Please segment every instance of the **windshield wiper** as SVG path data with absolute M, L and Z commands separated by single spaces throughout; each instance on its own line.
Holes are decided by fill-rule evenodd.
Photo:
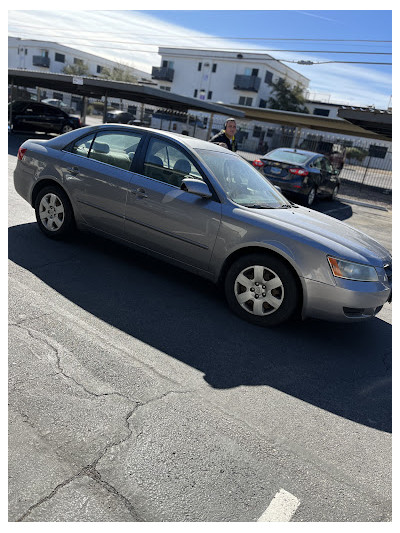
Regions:
M 279 207 L 282 208 L 286 209 L 291 208 L 297 208 L 298 206 L 298 205 L 292 202 L 288 203 L 290 204 L 283 204 Z
M 273 207 L 268 205 L 262 204 L 241 204 L 243 207 L 259 209 L 276 209 Z

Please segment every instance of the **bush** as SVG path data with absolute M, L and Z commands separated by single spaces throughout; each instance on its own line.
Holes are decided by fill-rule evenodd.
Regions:
M 361 148 L 354 147 L 350 147 L 346 149 L 346 159 L 349 160 L 355 160 L 359 162 L 362 162 L 364 158 L 368 155 L 368 151 L 365 150 Z

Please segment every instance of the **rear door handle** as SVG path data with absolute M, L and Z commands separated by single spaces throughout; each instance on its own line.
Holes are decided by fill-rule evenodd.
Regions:
M 70 174 L 75 175 L 77 175 L 79 172 L 79 168 L 77 167 L 70 167 L 72 168 L 67 168 L 67 170 Z

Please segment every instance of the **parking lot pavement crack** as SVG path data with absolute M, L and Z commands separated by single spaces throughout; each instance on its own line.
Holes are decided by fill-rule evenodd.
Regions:
M 79 473 L 71 477 L 59 484 L 46 496 L 42 498 L 37 502 L 29 507 L 21 517 L 16 520 L 16 522 L 22 522 L 37 508 L 44 503 L 52 499 L 61 489 L 69 484 L 83 474 L 81 470 Z
M 54 359 L 55 361 L 55 366 L 58 374 L 62 375 L 66 379 L 72 381 L 76 386 L 80 388 L 86 393 L 97 398 L 111 396 L 117 396 L 132 403 L 133 400 L 127 396 L 115 391 L 98 393 L 89 389 L 72 376 L 67 373 L 62 366 L 61 360 L 66 349 L 53 339 L 49 338 L 48 336 L 30 328 L 21 323 L 14 323 L 13 325 L 24 330 L 32 339 L 40 341 L 49 346 L 55 355 Z M 31 348 L 28 349 L 32 352 Z

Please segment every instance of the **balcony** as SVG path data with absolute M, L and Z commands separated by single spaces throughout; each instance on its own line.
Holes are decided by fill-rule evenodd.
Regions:
M 172 82 L 173 81 L 174 73 L 174 69 L 167 67 L 152 67 L 152 79 L 153 79 Z
M 234 89 L 239 90 L 245 90 L 254 92 L 258 92 L 261 82 L 261 78 L 256 76 L 240 75 L 236 75 L 234 83 Z
M 32 57 L 32 62 L 33 66 L 36 66 L 49 68 L 50 66 L 50 59 L 49 57 L 41 56 L 37 56 L 37 55 Z

